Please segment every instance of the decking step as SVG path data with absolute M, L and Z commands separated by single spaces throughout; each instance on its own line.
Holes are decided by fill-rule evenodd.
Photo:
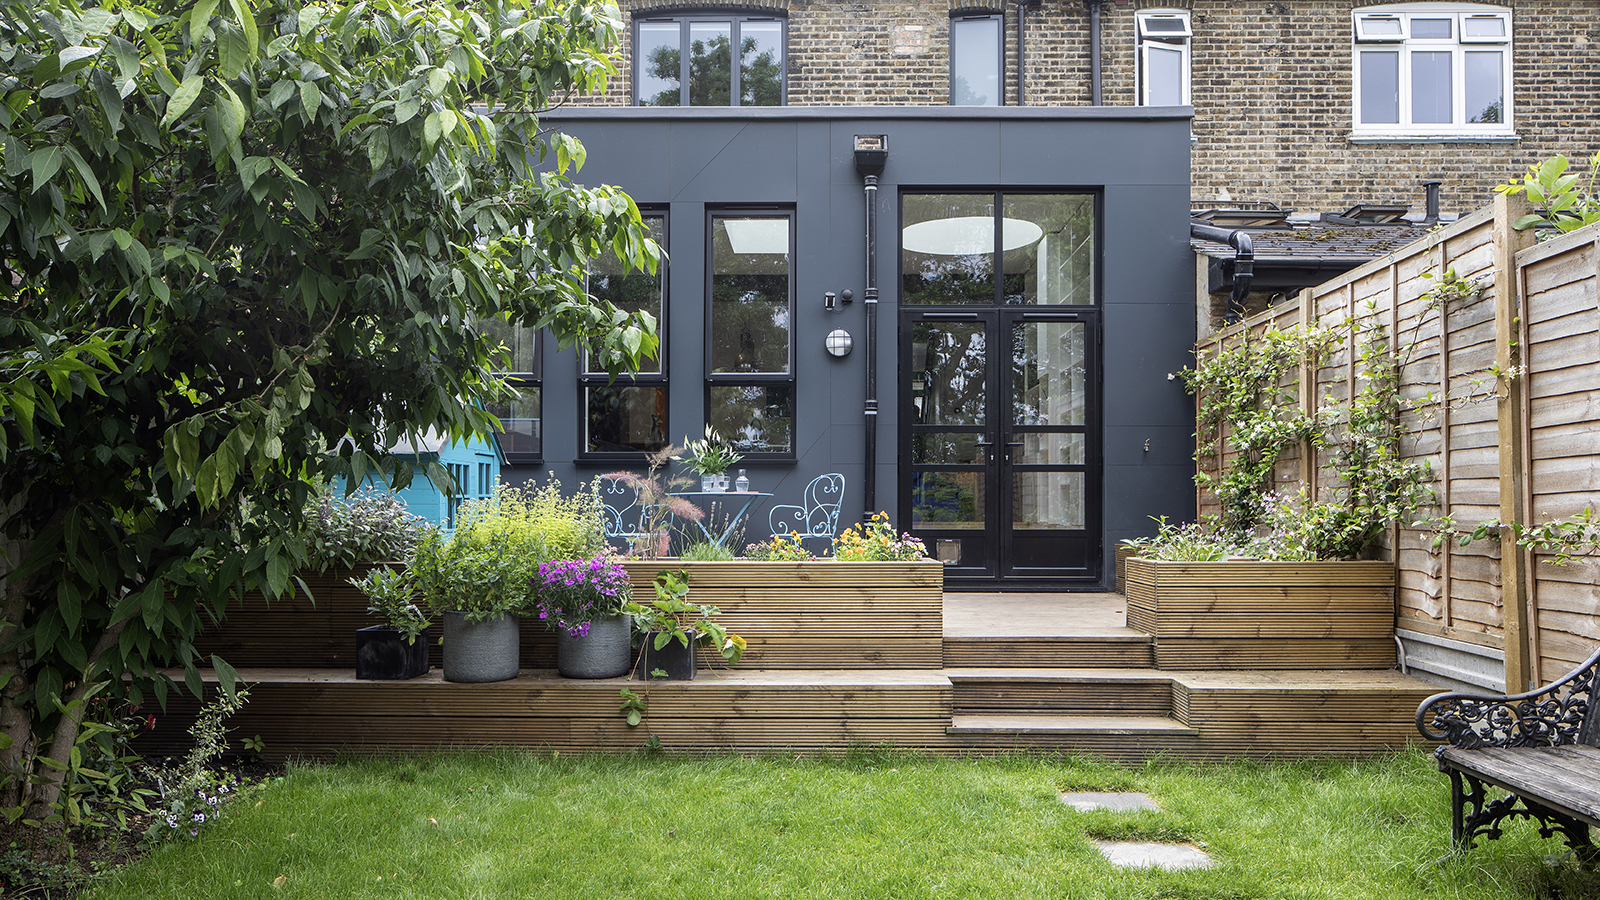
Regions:
M 1021 715 L 1170 716 L 1172 712 L 1172 680 L 1167 674 L 1144 669 L 1046 669 L 968 668 L 945 670 L 952 683 L 953 713 L 957 715 Z
M 1103 666 L 1150 668 L 1154 666 L 1153 641 L 1147 634 L 1118 635 L 1026 637 L 1012 636 L 946 636 L 944 640 L 944 666 L 949 667 L 1013 667 L 1017 668 Z
M 1170 718 L 1150 716 L 1000 715 L 956 715 L 946 733 L 955 736 L 997 736 L 1042 735 L 1065 737 L 1146 736 L 1197 736 L 1197 731 Z

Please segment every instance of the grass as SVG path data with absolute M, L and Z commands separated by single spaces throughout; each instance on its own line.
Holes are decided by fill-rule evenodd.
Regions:
M 86 898 L 158 898 L 604 898 L 1183 898 L 1187 900 L 1579 897 L 1600 894 L 1600 880 L 1545 857 L 1564 849 L 1519 821 L 1505 838 L 1463 855 L 1448 856 L 1447 783 L 1421 749 L 1362 763 L 1326 762 L 1200 766 L 1155 763 L 1135 768 L 1033 755 L 954 761 L 866 748 L 833 760 L 670 755 L 562 756 L 508 752 L 445 753 L 394 760 L 355 759 L 301 766 L 238 802 L 232 813 L 197 839 L 169 844 L 111 876 Z M 1114 869 L 1088 842 L 1091 837 L 1193 842 L 1214 855 L 1215 868 L 1177 872 Z M 1159 813 L 1077 812 L 1058 802 L 1061 790 L 1143 790 L 1164 807 Z

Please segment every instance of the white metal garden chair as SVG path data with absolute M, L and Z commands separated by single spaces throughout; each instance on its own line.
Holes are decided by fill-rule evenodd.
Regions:
M 769 514 L 769 525 L 773 535 L 788 534 L 799 534 L 803 543 L 806 539 L 815 539 L 825 542 L 827 552 L 832 553 L 834 539 L 837 533 L 843 494 L 845 487 L 845 478 L 842 474 L 832 473 L 816 477 L 808 485 L 804 494 L 803 505 L 774 505 Z

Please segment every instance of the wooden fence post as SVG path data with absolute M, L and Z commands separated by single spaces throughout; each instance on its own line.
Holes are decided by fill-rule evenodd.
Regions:
M 1517 545 L 1512 523 L 1527 523 L 1527 470 L 1524 410 L 1527 386 L 1526 371 L 1519 371 L 1524 355 L 1520 336 L 1522 295 L 1520 274 L 1516 261 L 1517 252 L 1534 244 L 1534 230 L 1519 232 L 1510 227 L 1516 219 L 1532 210 L 1524 195 L 1497 195 L 1494 200 L 1494 268 L 1496 361 L 1502 386 L 1497 399 L 1501 558 L 1500 565 L 1504 643 L 1505 689 L 1509 695 L 1531 689 L 1533 681 L 1529 556 Z

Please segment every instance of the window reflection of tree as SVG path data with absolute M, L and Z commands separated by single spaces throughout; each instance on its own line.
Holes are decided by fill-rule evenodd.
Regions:
M 793 388 L 788 385 L 715 385 L 710 390 L 709 424 L 728 439 L 739 453 L 785 453 L 792 451 L 793 403 Z
M 730 106 L 732 84 L 731 38 L 727 33 L 689 42 L 689 106 Z M 741 39 L 740 100 L 742 105 L 776 106 L 782 102 L 782 82 L 778 48 L 768 48 L 758 53 L 760 42 L 756 37 Z M 654 106 L 679 105 L 681 95 L 677 85 L 681 72 L 682 48 L 659 44 L 648 53 L 647 72 L 650 77 L 675 85 L 643 101 L 641 105 Z

